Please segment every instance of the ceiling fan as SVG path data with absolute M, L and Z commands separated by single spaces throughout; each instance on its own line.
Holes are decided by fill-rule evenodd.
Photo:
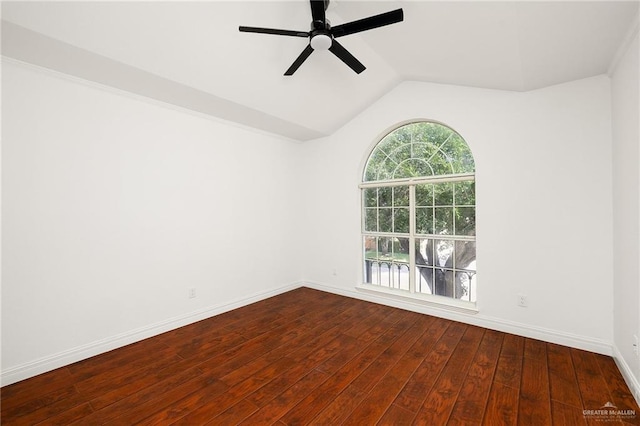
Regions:
M 403 21 L 403 10 L 399 9 L 332 27 L 324 14 L 331 0 L 310 0 L 312 20 L 310 32 L 300 31 L 241 26 L 238 31 L 247 32 L 309 38 L 309 44 L 287 70 L 284 75 L 289 76 L 293 74 L 311 54 L 315 50 L 329 50 L 358 74 L 365 70 L 365 66 L 341 45 L 336 38 L 376 28 Z

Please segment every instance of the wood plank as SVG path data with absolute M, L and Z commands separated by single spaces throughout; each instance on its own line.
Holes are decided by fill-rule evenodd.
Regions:
M 263 380 L 257 381 L 253 380 L 256 376 L 252 376 L 227 391 L 224 396 L 215 399 L 201 407 L 196 409 L 184 418 L 184 424 L 190 424 L 201 423 L 211 417 L 212 413 L 219 413 L 221 407 L 225 407 L 233 404 L 234 398 L 246 398 L 255 404 L 263 403 L 262 405 L 271 400 L 273 396 L 295 383 L 304 372 L 311 370 L 314 366 L 332 353 L 331 347 L 339 348 L 340 340 L 330 344 L 331 338 L 339 328 L 340 323 L 337 319 L 341 315 L 333 315 L 336 325 L 319 336 L 314 337 L 311 342 L 307 340 L 297 342 L 294 340 L 289 342 L 284 347 L 288 350 L 278 353 L 287 355 L 286 367 L 280 369 L 274 374 L 269 377 L 262 375 Z M 320 328 L 326 328 L 324 321 L 317 328 L 309 330 L 309 334 L 314 335 Z M 350 314 L 345 310 L 342 314 L 346 319 Z M 319 345 L 318 349 L 313 347 Z
M 202 375 L 202 371 L 194 367 L 169 376 L 160 381 L 122 398 L 111 404 L 102 405 L 102 408 L 98 409 L 93 413 L 78 421 L 77 425 L 92 424 L 100 424 L 112 421 L 117 418 L 130 413 L 139 407 L 152 405 L 170 391 L 196 379 Z M 101 401 L 103 400 L 99 397 L 95 400 Z
M 524 357 L 532 359 L 538 361 L 546 362 L 547 358 L 546 343 L 536 339 L 526 338 L 524 348 Z
M 247 396 L 286 371 L 291 368 L 291 360 L 282 357 L 280 360 L 266 367 L 250 377 L 228 389 L 223 392 L 214 395 L 198 406 L 192 406 L 189 413 L 176 421 L 175 424 L 188 426 L 205 424 L 231 407 Z
M 425 330 L 415 326 L 420 318 L 416 313 L 403 312 L 400 320 L 390 329 L 395 331 L 384 334 L 375 341 L 383 345 L 389 344 L 385 350 L 378 355 L 347 387 L 314 421 L 336 421 L 342 423 L 351 413 L 355 404 L 344 404 L 343 395 L 361 394 L 366 395 L 420 336 Z M 288 421 L 292 421 L 289 416 Z
M 192 407 L 202 405 L 203 401 L 210 399 L 217 395 L 224 393 L 228 388 L 225 384 L 217 380 L 215 375 L 207 374 L 203 374 L 176 387 L 168 390 L 163 394 L 151 400 L 139 405 L 131 407 L 126 411 L 117 416 L 112 422 L 116 424 L 131 424 L 143 421 L 146 425 L 163 423 L 168 424 L 169 420 L 174 421 L 186 415 L 191 411 Z
M 2 399 L 2 416 L 5 417 L 4 410 L 14 409 L 16 406 L 30 404 L 34 399 L 41 398 L 45 395 L 53 393 L 59 390 L 73 386 L 74 380 L 68 368 L 63 367 L 10 385 L 2 387 L 0 395 Z M 36 403 L 38 407 L 43 406 Z
M 96 375 L 77 382 L 75 384 L 76 389 L 88 398 L 92 399 L 108 392 L 125 387 L 133 381 L 146 374 L 151 374 L 155 371 L 167 368 L 173 364 L 181 362 L 182 358 L 176 355 L 165 358 L 161 356 L 143 368 L 134 368 L 124 365 L 117 368 L 112 372 L 106 371 Z
M 502 348 L 495 375 L 494 381 L 519 390 L 522 370 L 522 360 L 524 356 L 524 346 L 525 338 L 511 334 L 505 334 L 503 341 Z
M 2 417 L 6 418 L 26 416 L 28 414 L 43 408 L 74 396 L 78 394 L 77 389 L 72 385 L 65 388 L 52 391 L 42 395 L 36 395 L 34 392 L 34 397 L 28 399 L 28 395 L 22 398 L 8 399 L 11 404 L 3 404 L 2 409 Z
M 315 370 L 313 370 L 292 386 L 284 391 L 268 404 L 264 406 L 238 424 L 243 425 L 269 424 L 274 422 L 306 396 L 309 392 L 318 386 L 328 378 L 328 374 Z
M 72 364 L 67 367 L 73 377 L 74 381 L 81 381 L 106 372 L 113 375 L 115 371 L 125 371 L 120 367 L 125 366 L 135 369 L 143 366 L 156 358 L 156 354 L 160 354 L 163 356 L 173 356 L 176 352 L 174 348 L 169 347 L 157 339 L 146 339 L 142 341 L 135 343 Z
M 243 399 L 217 416 L 212 419 L 207 425 L 236 425 L 258 410 L 258 407 L 249 401 Z
M 603 376 L 594 353 L 572 348 L 570 351 L 574 366 L 575 366 L 576 376 L 584 408 L 590 410 L 596 410 L 601 408 L 608 402 L 612 402 L 612 398 L 607 385 L 607 381 Z
M 363 344 L 364 349 L 355 353 L 349 361 L 333 373 L 330 378 L 312 392 L 284 416 L 280 420 L 287 424 L 298 424 L 303 423 L 307 419 L 313 418 L 326 408 L 329 404 L 334 402 L 350 383 L 359 375 L 387 348 L 390 343 L 387 338 L 381 338 L 372 342 L 367 345 Z M 382 321 L 397 321 L 401 318 L 397 315 L 387 315 L 381 318 Z M 385 334 L 392 335 L 396 334 L 396 330 L 389 326 L 386 331 L 380 330 L 381 336 Z M 335 414 L 324 414 L 329 417 Z M 319 370 L 326 371 L 324 367 Z M 336 413 L 340 410 L 335 408 Z M 319 366 L 324 366 L 323 362 Z M 390 322 L 391 325 L 395 323 Z
M 459 342 L 467 328 L 467 326 L 460 323 L 451 323 L 448 327 L 446 331 L 437 342 L 432 351 L 429 352 L 414 373 L 409 379 L 394 401 L 395 404 L 412 412 L 417 413 L 436 381 L 442 370 L 445 366 L 454 352 Z
M 552 399 L 551 404 L 552 420 L 554 425 L 573 426 L 586 426 L 587 424 L 582 409 L 572 405 L 567 405 Z
M 385 412 L 384 414 L 377 424 L 377 426 L 390 426 L 407 425 L 411 424 L 416 414 L 412 412 L 393 403 Z
M 569 405 L 575 407 L 582 407 L 582 402 L 571 355 L 569 348 L 554 344 L 548 343 L 547 347 L 550 393 L 550 398 L 565 405 Z
M 25 414 L 18 415 L 10 423 L 17 425 L 33 425 L 45 421 L 50 418 L 55 417 L 65 417 L 67 413 L 76 411 L 78 406 L 84 406 L 87 402 L 86 396 L 76 392 L 68 396 L 67 394 L 65 398 L 60 399 L 53 403 L 44 406 L 38 409 Z M 3 424 L 9 423 L 5 421 L 5 417 L 3 415 Z
M 500 353 L 503 339 L 503 334 L 492 330 L 487 330 L 472 363 L 466 378 L 459 393 L 448 423 L 450 425 L 457 425 L 480 424 L 484 416 L 484 412 L 489 395 L 489 391 Z
M 100 410 L 115 403 L 133 395 L 152 389 L 158 384 L 162 384 L 167 380 L 171 380 L 173 386 L 179 384 L 182 376 L 186 380 L 203 373 L 189 360 L 181 360 L 167 366 L 166 368 L 154 369 L 146 369 L 127 383 L 123 383 L 118 387 L 95 396 L 90 401 L 92 407 L 96 410 Z
M 551 408 L 549 390 L 549 379 L 546 356 L 542 353 L 547 351 L 544 344 L 540 345 L 536 343 L 529 345 L 525 342 L 525 354 L 522 367 L 522 376 L 518 409 L 518 425 L 546 424 L 551 424 Z M 536 349 L 533 353 L 536 356 L 527 356 L 527 347 Z M 529 343 L 532 339 L 526 339 Z
M 421 425 L 427 425 L 446 424 L 454 407 L 458 394 L 485 333 L 484 329 L 469 325 L 458 345 L 429 393 L 417 414 L 414 424 Z
M 519 389 L 511 387 L 499 382 L 494 381 L 490 393 L 482 424 L 486 426 L 513 426 L 517 424 L 519 407 Z
M 430 340 L 421 338 L 427 334 L 431 320 L 422 316 L 411 329 L 401 337 L 400 341 L 406 346 L 413 341 L 414 342 L 400 358 L 377 383 L 371 390 L 366 397 L 353 411 L 342 425 L 376 424 L 394 400 L 399 392 L 424 358 L 424 350 Z M 386 364 L 393 364 L 394 359 L 389 358 Z
M 315 352 L 304 359 L 296 359 L 292 356 L 290 356 L 292 368 L 288 371 L 277 377 L 246 397 L 246 399 L 261 408 L 272 400 L 286 388 L 294 383 L 299 375 L 312 369 L 323 372 L 329 376 L 325 371 L 319 370 L 316 366 L 324 358 L 328 357 L 331 353 Z M 357 348 L 354 343 L 355 339 L 350 336 L 344 336 L 340 335 L 327 344 L 327 347 L 341 348 L 347 353 L 349 349 L 356 350 Z
M 612 403 L 620 410 L 634 410 L 636 413 L 636 422 L 640 424 L 640 408 L 633 397 L 628 387 L 614 361 L 611 357 L 599 354 L 593 354 L 596 360 L 602 375 L 607 385 L 610 394 L 612 398 Z
M 213 362 L 213 358 L 209 359 L 207 363 L 200 368 L 206 371 L 218 371 L 222 376 L 224 371 L 232 371 L 224 376 L 224 381 L 231 386 L 272 362 L 279 357 L 284 356 L 299 346 L 304 347 L 318 342 L 316 335 L 324 336 L 325 331 L 337 334 L 340 325 L 348 316 L 349 309 L 338 306 L 327 310 L 310 311 L 306 317 L 300 317 L 296 314 L 295 320 L 278 328 L 269 330 L 261 335 L 242 343 L 232 350 L 215 357 L 220 359 Z M 330 319 L 323 320 L 320 316 L 328 316 L 327 312 L 331 313 Z
M 323 410 L 315 417 L 306 423 L 310 425 L 318 426 L 335 425 L 340 424 L 345 420 L 366 394 L 358 389 L 357 387 L 347 387 Z
M 60 412 L 47 418 L 41 422 L 37 423 L 39 426 L 50 425 L 54 426 L 71 424 L 76 421 L 84 419 L 89 415 L 95 412 L 89 403 L 84 403 Z M 33 425 L 33 421 L 25 417 L 16 422 L 11 422 L 10 425 L 19 424 L 28 424 Z M 90 424 L 85 422 L 85 425 Z
M 350 385 L 358 388 L 363 392 L 369 392 L 375 385 L 391 368 L 422 334 L 425 330 L 415 326 L 419 318 L 417 314 L 407 313 L 407 317 L 402 319 L 393 327 L 397 327 L 399 338 L 394 338 L 389 347 L 376 358 L 373 363 L 366 368 Z

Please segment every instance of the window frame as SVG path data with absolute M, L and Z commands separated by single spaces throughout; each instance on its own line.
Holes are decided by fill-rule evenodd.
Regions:
M 441 307 L 445 307 L 472 313 L 478 312 L 477 301 L 468 301 L 440 295 L 428 294 L 417 291 L 416 240 L 427 238 L 436 239 L 441 236 L 443 240 L 457 241 L 476 241 L 476 235 L 450 235 L 424 234 L 416 232 L 416 186 L 422 184 L 452 183 L 461 182 L 476 182 L 474 165 L 474 172 L 460 173 L 455 173 L 444 175 L 428 176 L 370 181 L 365 180 L 370 159 L 378 146 L 388 135 L 405 126 L 417 123 L 429 123 L 439 125 L 447 128 L 454 132 L 468 145 L 462 136 L 448 125 L 433 120 L 416 120 L 402 123 L 393 128 L 378 139 L 369 152 L 364 164 L 361 182 L 358 186 L 360 193 L 360 208 L 361 226 L 360 239 L 361 259 L 360 278 L 358 288 L 364 290 L 371 290 L 377 293 L 384 293 L 397 297 L 415 300 Z M 368 237 L 408 238 L 409 242 L 409 291 L 393 287 L 387 287 L 380 284 L 366 283 L 366 256 L 365 239 Z M 367 216 L 366 189 L 397 187 L 406 186 L 409 190 L 409 233 L 393 232 L 367 231 L 365 221 Z M 477 205 L 474 189 L 474 209 Z M 451 207 L 455 208 L 455 200 Z M 453 271 L 457 271 L 454 264 Z

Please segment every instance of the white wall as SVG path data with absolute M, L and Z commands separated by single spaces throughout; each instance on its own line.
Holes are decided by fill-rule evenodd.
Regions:
M 478 315 L 464 314 L 398 301 L 391 302 L 399 306 L 606 353 L 611 353 L 612 327 L 612 248 L 610 84 L 605 75 L 525 93 L 506 92 L 412 82 L 404 82 L 332 136 L 303 145 L 307 180 L 306 217 L 308 246 L 305 266 L 305 278 L 313 285 L 358 297 L 382 300 L 370 294 L 354 290 L 361 280 L 359 183 L 364 162 L 373 145 L 388 129 L 405 120 L 421 118 L 440 121 L 454 128 L 466 139 L 475 156 L 477 171 L 477 219 Z M 516 296 L 520 291 L 529 295 L 529 308 L 517 307 Z
M 640 400 L 640 362 L 633 352 L 633 336 L 640 336 L 640 231 L 639 225 L 640 215 L 639 203 L 640 195 L 640 134 L 639 83 L 640 67 L 638 34 L 636 34 L 612 75 L 612 119 L 613 141 L 613 194 L 614 216 L 613 238 L 614 284 L 614 342 L 620 364 L 630 386 L 635 391 L 636 399 Z
M 2 187 L 2 367 L 4 384 L 241 304 L 300 281 L 297 250 L 286 235 L 297 230 L 297 181 L 293 180 L 298 144 L 198 116 L 20 64 L 3 61 L 2 78 L 3 126 Z M 196 288 L 197 298 L 188 299 L 188 288 Z
M 413 82 L 403 83 L 330 137 L 300 145 L 17 64 L 3 63 L 2 367 L 4 384 L 33 374 L 278 291 L 304 280 L 319 288 L 605 353 L 609 353 L 613 339 L 613 244 L 611 120 L 611 83 L 605 75 L 526 93 L 505 92 Z M 419 118 L 438 120 L 452 126 L 469 142 L 477 161 L 479 314 L 472 315 L 380 297 L 354 290 L 361 280 L 359 190 L 362 168 L 370 149 L 385 132 L 402 121 Z M 529 308 L 516 307 L 516 293 L 529 294 Z M 189 287 L 197 287 L 197 298 L 187 299 Z

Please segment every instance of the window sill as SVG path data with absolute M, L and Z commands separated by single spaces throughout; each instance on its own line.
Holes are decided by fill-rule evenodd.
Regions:
M 410 302 L 445 310 L 461 312 L 469 314 L 476 314 L 479 312 L 475 302 L 470 302 L 453 299 L 447 297 L 413 293 L 404 290 L 392 289 L 375 285 L 365 284 L 356 285 L 356 290 L 379 294 L 383 294 L 398 300 Z

